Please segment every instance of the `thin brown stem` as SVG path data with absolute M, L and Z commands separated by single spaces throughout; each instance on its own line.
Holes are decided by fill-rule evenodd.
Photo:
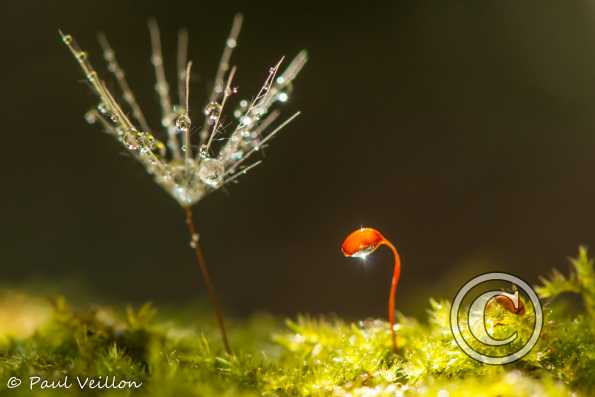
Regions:
M 186 215 L 186 221 L 191 239 L 191 246 L 195 249 L 196 260 L 202 274 L 208 292 L 209 298 L 214 309 L 216 319 L 218 324 L 225 349 L 229 355 L 233 355 L 227 336 L 223 315 L 216 295 L 214 286 L 211 280 L 202 249 L 198 240 L 198 236 L 195 225 L 193 221 L 192 211 L 191 207 L 185 207 Z

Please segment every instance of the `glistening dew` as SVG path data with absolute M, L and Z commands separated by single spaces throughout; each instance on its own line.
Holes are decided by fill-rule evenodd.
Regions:
M 232 114 L 236 121 L 233 129 L 225 135 L 222 127 L 223 111 L 230 97 L 238 92 L 232 84 L 237 67 L 230 67 L 231 53 L 236 46 L 242 22 L 242 15 L 236 15 L 224 49 L 206 106 L 199 113 L 203 119 L 200 127 L 194 129 L 192 118 L 196 123 L 196 116 L 188 107 L 191 62 L 187 62 L 188 36 L 184 29 L 178 35 L 177 78 L 177 97 L 175 101 L 170 97 L 170 87 L 165 76 L 159 29 L 154 21 L 149 22 L 152 51 L 151 61 L 155 71 L 156 82 L 155 86 L 161 109 L 161 124 L 162 134 L 157 134 L 157 130 L 150 127 L 106 37 L 100 34 L 99 39 L 108 68 L 114 76 L 122 96 L 122 104 L 117 101 L 90 62 L 88 54 L 79 47 L 73 37 L 61 33 L 62 38 L 80 65 L 89 83 L 99 99 L 99 103 L 85 115 L 89 123 L 100 123 L 107 132 L 115 137 L 145 168 L 164 189 L 183 207 L 191 206 L 211 192 L 220 188 L 257 165 L 260 161 L 249 163 L 249 159 L 264 146 L 286 125 L 297 116 L 299 111 L 275 127 L 274 124 L 280 113 L 274 107 L 288 101 L 294 80 L 306 62 L 307 56 L 305 51 L 300 52 L 284 70 L 279 72 L 283 59 L 269 69 L 266 79 L 257 95 L 251 100 L 241 99 Z M 215 150 L 213 143 L 225 137 L 227 141 Z M 165 143 L 156 137 L 163 136 Z

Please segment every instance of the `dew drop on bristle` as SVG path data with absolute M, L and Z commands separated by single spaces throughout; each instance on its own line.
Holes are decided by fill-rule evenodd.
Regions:
M 285 92 L 280 92 L 277 96 L 277 100 L 281 102 L 287 102 L 287 101 L 289 98 L 288 94 Z
M 219 186 L 223 181 L 223 177 L 225 170 L 223 162 L 217 159 L 207 158 L 202 160 L 199 166 L 198 175 L 202 182 L 207 185 L 214 188 Z
M 196 233 L 194 233 L 191 237 L 190 245 L 192 248 L 196 248 L 198 244 L 199 239 L 199 235 Z
M 191 121 L 187 114 L 185 113 L 181 113 L 176 117 L 175 121 L 175 125 L 178 130 L 185 131 L 191 128 Z
M 213 124 L 218 120 L 221 113 L 222 108 L 220 104 L 216 102 L 211 102 L 205 107 L 204 112 L 204 113 L 208 120 L 208 123 L 212 125 Z
M 128 150 L 133 151 L 137 151 L 139 147 L 137 143 L 133 137 L 129 134 L 122 134 L 120 139 L 122 143 Z
M 90 124 L 94 124 L 97 120 L 97 117 L 94 111 L 88 111 L 85 115 L 84 117 L 86 122 Z
M 109 112 L 107 107 L 105 103 L 102 102 L 97 105 L 97 110 L 98 110 L 100 114 L 104 115 L 108 115 Z
M 249 127 L 253 124 L 255 120 L 251 117 L 246 115 L 247 116 L 243 116 L 240 121 L 243 126 Z
M 209 157 L 208 154 L 208 147 L 206 144 L 202 144 L 199 149 L 199 157 L 205 159 Z

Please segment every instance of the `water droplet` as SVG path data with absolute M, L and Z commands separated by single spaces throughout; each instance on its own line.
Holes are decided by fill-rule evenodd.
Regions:
M 207 144 L 201 144 L 199 148 L 199 157 L 204 159 L 209 157 L 208 152 L 208 148 Z
M 237 161 L 243 158 L 244 152 L 240 150 L 237 150 L 231 155 L 231 159 L 235 160 L 233 161 Z
M 123 133 L 120 137 L 120 139 L 122 143 L 128 150 L 132 151 L 136 151 L 138 148 L 138 144 L 132 135 L 128 133 Z
M 215 85 L 214 89 L 216 93 L 220 94 L 223 90 L 224 87 L 223 84 L 219 83 Z M 222 67 L 226 70 L 227 69 L 224 64 Z
M 241 118 L 241 123 L 242 125 L 247 127 L 251 126 L 254 122 L 254 119 L 251 117 L 246 115 Z
M 156 146 L 156 140 L 152 134 L 148 132 L 136 132 L 136 140 L 140 146 L 140 150 L 141 154 L 145 155 L 151 152 Z
M 205 116 L 207 116 L 209 124 L 213 124 L 214 123 L 218 120 L 221 113 L 222 107 L 219 103 L 215 102 L 211 102 L 205 107 L 204 112 Z
M 202 182 L 207 185 L 214 188 L 219 186 L 223 181 L 223 176 L 225 172 L 225 169 L 222 161 L 215 159 L 210 158 L 206 158 L 201 161 L 199 166 L 198 175 Z
M 72 43 L 72 39 L 73 40 L 71 35 L 69 34 L 65 35 L 64 34 L 63 39 L 62 37 L 64 43 L 68 44 Z
M 87 59 L 87 53 L 83 51 L 82 51 L 78 53 L 77 52 L 76 56 L 78 60 L 82 61 Z
M 281 102 L 287 102 L 287 101 L 289 98 L 288 94 L 286 92 L 282 92 L 277 95 L 277 100 Z
M 249 104 L 247 100 L 242 100 L 239 102 L 239 106 L 243 108 L 247 108 Z
M 190 245 L 192 248 L 196 248 L 198 244 L 199 240 L 199 235 L 196 233 L 194 233 L 191 237 Z
M 185 131 L 191 128 L 191 121 L 187 113 L 186 112 L 182 112 L 176 117 L 175 122 L 176 128 L 182 131 Z
M 94 124 L 97 120 L 97 116 L 95 112 L 96 111 L 90 111 L 86 112 L 84 117 L 86 122 L 90 124 Z
M 254 113 L 257 118 L 262 115 L 266 114 L 267 110 L 266 107 L 262 106 L 258 106 L 260 107 L 255 107 L 253 110 Z
M 227 47 L 231 48 L 235 48 L 237 45 L 237 40 L 233 39 L 234 38 L 229 38 L 226 43 Z
M 103 115 L 108 115 L 109 113 L 108 109 L 106 104 L 102 102 L 100 102 L 97 106 L 97 110 Z

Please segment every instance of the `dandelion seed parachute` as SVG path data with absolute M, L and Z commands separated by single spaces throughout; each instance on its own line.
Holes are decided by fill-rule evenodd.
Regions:
M 395 323 L 395 298 L 396 290 L 400 276 L 400 257 L 394 245 L 383 236 L 378 230 L 371 228 L 364 228 L 362 227 L 349 234 L 345 239 L 341 247 L 343 254 L 348 257 L 355 257 L 364 259 L 370 254 L 383 245 L 387 246 L 393 252 L 394 260 L 394 267 L 388 304 L 388 315 L 393 346 L 396 351 L 397 345 L 394 323 Z
M 89 60 L 88 54 L 79 47 L 72 36 L 61 33 L 62 39 L 80 65 L 88 81 L 99 98 L 99 103 L 85 115 L 89 123 L 100 123 L 105 130 L 116 138 L 146 169 L 165 190 L 183 207 L 191 206 L 212 192 L 231 182 L 257 164 L 247 165 L 248 160 L 278 133 L 281 128 L 270 128 L 279 115 L 276 105 L 286 103 L 292 91 L 293 82 L 307 61 L 306 51 L 300 52 L 281 73 L 280 69 L 283 59 L 270 68 L 261 89 L 252 100 L 241 100 L 233 113 L 236 123 L 232 131 L 227 134 L 226 142 L 215 149 L 213 143 L 224 135 L 222 125 L 225 108 L 231 97 L 238 91 L 232 86 L 237 68 L 229 66 L 231 55 L 237 44 L 242 21 L 241 15 L 237 15 L 225 45 L 207 105 L 198 114 L 203 120 L 203 125 L 195 135 L 192 130 L 194 113 L 190 114 L 189 103 L 190 63 L 187 63 L 188 36 L 185 30 L 180 31 L 178 38 L 178 98 L 175 104 L 170 95 L 170 87 L 166 80 L 159 29 L 155 21 L 151 19 L 149 26 L 152 48 L 151 62 L 155 68 L 156 88 L 161 108 L 161 126 L 165 143 L 158 139 L 157 130 L 150 127 L 145 116 L 105 35 L 98 36 L 108 68 L 115 77 L 125 105 L 131 113 L 131 118 L 107 87 Z M 291 121 L 297 116 L 298 112 L 286 121 Z
M 121 143 L 145 168 L 154 178 L 186 211 L 186 221 L 191 238 L 191 246 L 195 251 L 196 259 L 202 273 L 219 326 L 226 351 L 232 354 L 227 338 L 222 314 L 198 239 L 198 235 L 192 219 L 192 206 L 210 193 L 235 180 L 256 166 L 260 161 L 247 165 L 247 161 L 270 141 L 281 129 L 298 116 L 298 112 L 268 132 L 279 115 L 276 105 L 287 102 L 292 89 L 292 83 L 307 61 L 306 51 L 300 52 L 280 74 L 280 69 L 283 59 L 270 68 L 262 88 L 252 100 L 241 100 L 233 113 L 237 121 L 235 128 L 228 134 L 227 141 L 216 150 L 212 143 L 223 134 L 223 112 L 230 99 L 237 91 L 233 84 L 237 68 L 229 65 L 233 50 L 236 46 L 242 23 L 242 17 L 238 13 L 235 17 L 220 60 L 208 102 L 200 114 L 204 119 L 198 134 L 193 134 L 189 103 L 191 62 L 187 62 L 188 34 L 184 29 L 178 33 L 177 82 L 178 100 L 172 101 L 164 67 L 160 34 L 157 23 L 153 20 L 149 21 L 149 27 L 152 50 L 151 62 L 155 72 L 155 87 L 161 109 L 161 127 L 165 143 L 156 138 L 156 130 L 151 128 L 105 35 L 98 36 L 108 68 L 114 76 L 127 110 L 131 112 L 132 119 L 109 90 L 92 65 L 86 52 L 81 49 L 71 35 L 60 33 L 62 40 L 78 62 L 86 78 L 99 100 L 97 106 L 87 112 L 84 118 L 90 123 L 98 123 Z

